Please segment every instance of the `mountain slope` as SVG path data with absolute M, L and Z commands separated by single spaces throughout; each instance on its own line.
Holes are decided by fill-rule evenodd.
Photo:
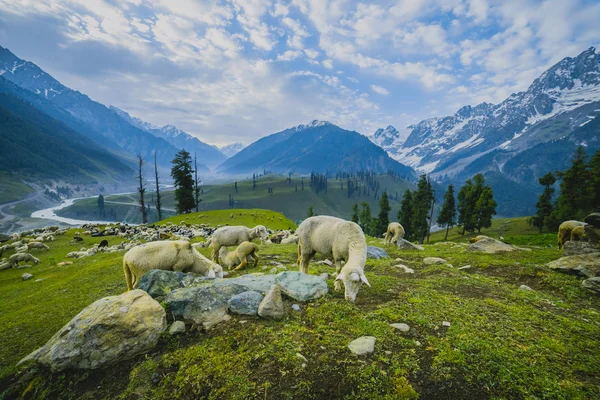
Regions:
M 314 172 L 354 171 L 366 169 L 381 173 L 391 170 L 408 179 L 415 178 L 413 170 L 393 160 L 379 147 L 370 142 L 368 138 L 355 132 L 345 130 L 328 122 L 320 121 L 314 121 L 306 125 L 301 125 L 260 139 L 229 159 L 218 168 L 219 171 L 229 173 L 250 173 L 265 170 L 284 173 L 291 172 L 303 173 Z
M 219 147 L 220 152 L 223 154 L 228 158 L 230 158 L 238 153 L 246 147 L 241 143 L 237 142 L 231 144 Z

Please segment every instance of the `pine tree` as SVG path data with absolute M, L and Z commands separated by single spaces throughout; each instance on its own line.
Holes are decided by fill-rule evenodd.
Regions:
M 139 183 L 138 192 L 140 196 L 139 201 L 142 214 L 142 223 L 145 224 L 147 223 L 147 212 L 146 208 L 144 204 L 144 195 L 146 191 L 143 180 L 143 160 L 142 156 L 139 152 L 137 155 L 138 163 L 138 177 Z
M 176 155 L 172 162 L 171 176 L 173 179 L 175 186 L 175 197 L 177 204 L 177 213 L 188 213 L 195 207 L 194 192 L 194 179 L 192 175 L 193 170 L 191 157 L 189 152 L 181 149 Z
M 482 228 L 487 228 L 491 227 L 492 223 L 492 216 L 496 214 L 496 208 L 497 204 L 493 197 L 493 193 L 492 188 L 488 185 L 484 185 L 480 196 L 476 203 L 475 209 L 477 218 L 476 223 L 476 228 L 480 234 Z
M 313 206 L 310 206 L 307 211 L 307 213 L 306 218 L 310 218 L 310 217 L 318 215 L 314 212 Z
M 104 197 L 101 193 L 98 197 L 97 204 L 98 204 L 99 212 L 101 217 L 104 217 L 105 214 L 104 209 Z
M 155 172 L 156 192 L 156 207 L 158 215 L 158 220 L 162 220 L 161 198 L 159 187 L 159 180 L 157 166 L 156 152 L 155 151 L 154 156 Z
M 474 189 L 473 184 L 471 179 L 468 179 L 459 191 L 457 196 L 458 202 L 458 224 L 462 225 L 463 229 L 461 234 L 465 234 L 466 231 L 473 231 L 472 220 L 472 216 L 474 209 L 474 203 L 472 203 L 472 193 Z
M 592 210 L 595 211 L 600 212 L 600 149 L 592 156 L 589 165 L 592 193 Z
M 195 211 L 198 212 L 199 210 L 199 204 L 201 200 L 199 200 L 200 184 L 197 173 L 198 169 L 197 170 L 197 165 L 196 152 L 194 155 L 194 186 L 193 191 L 194 195 L 195 207 Z
M 456 208 L 454 193 L 454 187 L 451 183 L 447 189 L 446 193 L 444 195 L 444 203 L 438 217 L 437 222 L 440 226 L 446 226 L 446 231 L 444 240 L 447 240 L 449 228 L 453 226 L 455 222 L 457 213 Z
M 379 237 L 386 233 L 389 222 L 389 213 L 391 209 L 389 202 L 389 198 L 387 192 L 384 191 L 379 201 L 380 211 L 377 218 L 375 222 L 375 227 L 373 233 L 375 237 Z
M 425 174 L 422 174 L 417 185 L 417 190 L 413 193 L 412 198 L 411 212 L 412 212 L 411 226 L 412 236 L 414 240 L 418 240 L 422 244 L 427 234 L 429 226 L 428 221 L 429 212 L 432 200 L 433 200 L 433 194 L 430 183 L 429 183 Z
M 536 204 L 537 211 L 535 216 L 531 218 L 531 224 L 539 229 L 540 234 L 545 226 L 550 229 L 549 224 L 549 218 L 553 210 L 553 206 L 551 201 L 555 190 L 553 186 L 556 181 L 556 177 L 551 173 L 548 173 L 538 180 L 540 184 L 544 186 L 544 191 L 539 197 L 538 201 Z
M 571 167 L 562 173 L 562 181 L 560 187 L 560 195 L 557 202 L 556 215 L 558 221 L 575 220 L 582 220 L 592 208 L 592 188 L 590 182 L 590 172 L 586 160 L 587 156 L 583 147 L 578 147 L 572 159 Z
M 359 216 L 359 224 L 365 234 L 370 234 L 371 232 L 372 223 L 372 219 L 370 207 L 368 203 L 364 201 L 361 203 L 362 209 Z
M 401 224 L 405 231 L 405 236 L 406 240 L 411 240 L 412 236 L 411 227 L 411 217 L 412 197 L 412 193 L 408 188 L 403 195 L 400 210 L 398 211 L 397 218 L 398 222 Z
M 359 208 L 357 203 L 355 203 L 352 207 L 352 212 L 351 221 L 358 224 L 359 222 Z

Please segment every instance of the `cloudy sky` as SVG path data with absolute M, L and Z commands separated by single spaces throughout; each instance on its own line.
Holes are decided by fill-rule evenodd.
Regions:
M 261 136 L 315 119 L 326 120 L 367 135 L 388 124 L 401 128 L 425 118 L 451 114 L 463 105 L 501 101 L 512 92 L 523 90 L 545 69 L 566 56 L 574 56 L 600 41 L 600 3 L 596 0 L 437 0 L 358 1 L 342 0 L 302 0 L 280 1 L 250 0 L 215 1 L 169 0 L 0 0 L 0 44 L 26 60 L 31 60 L 66 85 L 105 104 L 116 106 L 157 125 L 172 124 L 214 145 L 240 141 L 246 145 Z

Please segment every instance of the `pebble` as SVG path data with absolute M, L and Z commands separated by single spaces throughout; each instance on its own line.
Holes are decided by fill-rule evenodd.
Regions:
M 329 274 L 327 273 L 323 273 L 319 275 L 323 280 L 327 280 L 329 278 Z
M 21 277 L 22 277 L 23 281 L 29 280 L 29 279 L 33 278 L 33 275 L 28 273 L 24 273 Z
M 42 278 L 35 280 L 35 282 L 40 282 L 46 280 L 45 278 Z
M 170 326 L 169 330 L 169 334 L 172 335 L 174 335 L 179 334 L 185 332 L 185 323 L 182 321 L 176 321 Z
M 451 323 L 447 321 L 443 321 L 442 324 L 442 326 L 446 327 L 450 327 L 451 325 Z
M 458 270 L 462 270 L 472 268 L 472 267 L 471 265 L 468 265 L 458 268 Z
M 415 345 L 419 347 L 422 346 L 421 342 L 417 340 L 416 342 L 415 340 Z
M 369 354 L 374 352 L 374 347 L 376 338 L 372 336 L 363 336 L 356 339 L 349 344 L 348 347 L 354 355 L 362 355 Z
M 518 288 L 521 290 L 533 291 L 534 290 L 530 287 L 526 285 L 522 285 Z
M 399 264 L 392 267 L 400 269 L 402 269 L 404 273 L 411 273 L 411 274 L 415 272 L 414 270 L 410 268 L 405 265 L 401 264 Z
M 402 332 L 409 332 L 410 328 L 410 327 L 408 324 L 404 323 L 393 323 L 389 325 L 396 329 L 401 331 Z
M 306 362 L 308 362 L 307 358 L 300 353 L 296 353 L 296 357 L 297 357 L 302 360 Z
M 293 304 L 292 307 L 292 309 L 296 311 L 300 311 L 300 306 L 297 304 Z

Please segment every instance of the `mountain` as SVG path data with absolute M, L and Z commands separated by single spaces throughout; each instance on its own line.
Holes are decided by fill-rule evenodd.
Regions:
M 89 139 L 42 112 L 30 104 L 14 96 L 0 92 L 0 171 L 9 173 L 22 179 L 63 179 L 73 183 L 91 184 L 99 181 L 115 181 L 132 174 L 132 169 L 113 154 L 97 146 Z
M 238 142 L 223 146 L 219 148 L 220 152 L 226 156 L 226 157 L 230 158 L 245 148 L 245 146 L 241 143 Z
M 109 108 L 114 111 L 120 116 L 134 126 L 147 132 L 150 133 L 156 137 L 164 139 L 177 148 L 186 150 L 192 154 L 196 153 L 198 158 L 203 165 L 210 167 L 217 166 L 228 158 L 218 149 L 213 146 L 207 144 L 172 125 L 167 125 L 160 127 L 153 125 L 138 118 L 130 116 L 128 113 L 113 106 Z
M 179 150 L 168 142 L 132 125 L 114 111 L 82 94 L 63 85 L 32 62 L 21 60 L 8 50 L 0 46 L 0 76 L 5 79 L 49 102 L 68 113 L 71 117 L 65 117 L 64 113 L 57 112 L 52 116 L 73 128 L 73 117 L 77 122 L 80 130 L 85 131 L 84 135 L 92 138 L 95 142 L 108 147 L 117 147 L 128 154 L 132 159 L 135 154 L 140 153 L 145 159 L 150 160 L 156 150 L 158 163 L 164 167 L 168 167 L 175 154 Z
M 390 158 L 385 151 L 357 132 L 345 130 L 328 122 L 315 120 L 308 124 L 298 126 L 264 137 L 253 143 L 226 161 L 216 169 L 220 172 L 234 174 L 260 172 L 264 170 L 283 173 L 294 172 L 298 173 L 347 171 L 347 172 L 367 169 L 377 172 L 383 173 L 391 170 L 408 179 L 413 179 L 415 175 L 413 170 Z
M 398 131 L 393 125 L 389 125 L 385 128 L 380 128 L 375 131 L 369 138 L 372 142 L 385 149 L 389 152 L 393 153 L 392 149 L 396 149 L 400 147 L 404 142 L 407 138 L 411 132 L 408 128 L 403 130 L 402 132 Z
M 600 54 L 592 47 L 573 58 L 567 57 L 550 68 L 534 81 L 526 91 L 513 94 L 498 105 L 483 103 L 474 107 L 468 106 L 463 107 L 451 116 L 427 119 L 407 128 L 409 135 L 405 140 L 402 134 L 380 134 L 382 147 L 395 159 L 421 171 L 431 173 L 433 177 L 463 177 L 474 172 L 498 171 L 516 182 L 534 184 L 541 173 L 548 172 L 543 168 L 538 168 L 542 164 L 551 164 L 553 170 L 566 168 L 565 164 L 558 164 L 541 154 L 542 160 L 525 160 L 517 155 L 543 143 L 548 148 L 562 145 L 561 139 L 568 137 L 600 114 Z M 525 162 L 518 169 L 514 166 L 519 160 Z M 570 143 L 585 145 L 585 141 L 571 141 Z

